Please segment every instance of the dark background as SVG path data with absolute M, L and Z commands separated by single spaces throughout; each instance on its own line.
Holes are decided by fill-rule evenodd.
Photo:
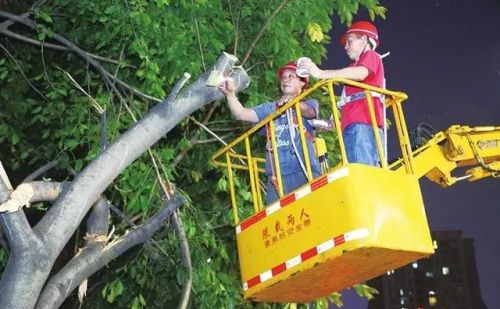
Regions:
M 429 123 L 438 130 L 442 130 L 454 124 L 477 126 L 493 125 L 500 126 L 500 0 L 447 0 L 439 1 L 417 0 L 381 0 L 381 4 L 388 9 L 386 20 L 377 18 L 375 22 L 381 36 L 381 46 L 376 50 L 382 54 L 390 50 L 391 55 L 384 60 L 388 89 L 402 91 L 408 94 L 409 98 L 404 106 L 408 127 L 413 127 L 422 122 Z M 464 236 L 475 240 L 476 257 L 483 300 L 489 309 L 500 309 L 500 200 L 500 180 L 491 179 L 474 182 L 461 182 L 452 187 L 443 189 L 423 178 L 421 182 L 422 192 L 431 230 L 463 230 Z M 323 63 L 322 68 L 337 68 L 347 65 L 349 61 L 338 41 L 347 28 L 335 20 L 327 61 Z M 344 308 L 366 308 L 366 303 L 349 291 L 344 294 Z M 362 12 L 354 20 L 367 19 L 367 12 Z

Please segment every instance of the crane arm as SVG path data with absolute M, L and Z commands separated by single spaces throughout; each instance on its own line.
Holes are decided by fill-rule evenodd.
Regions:
M 419 178 L 424 176 L 443 187 L 448 187 L 463 179 L 473 181 L 487 177 L 500 177 L 500 127 L 490 126 L 474 127 L 454 125 L 447 129 L 436 134 L 422 146 L 413 151 L 413 162 L 415 175 Z M 397 171 L 403 171 L 404 169 L 401 159 L 389 165 L 391 169 Z M 461 177 L 452 176 L 451 172 L 455 169 L 469 167 Z

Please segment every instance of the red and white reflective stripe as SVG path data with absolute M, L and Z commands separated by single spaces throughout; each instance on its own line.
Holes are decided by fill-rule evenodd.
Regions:
M 259 221 L 293 202 L 294 202 L 308 195 L 312 192 L 340 178 L 348 176 L 349 172 L 348 168 L 343 168 L 339 170 L 331 173 L 330 173 L 319 178 L 315 180 L 310 184 L 282 198 L 278 201 L 271 204 L 263 210 L 255 214 L 244 221 L 236 227 L 236 233 L 238 234 Z
M 360 228 L 335 237 L 307 250 L 296 256 L 250 279 L 243 283 L 243 290 L 245 291 L 254 286 L 270 279 L 285 271 L 290 269 L 316 256 L 348 242 L 355 240 L 363 239 L 369 237 L 369 232 L 367 228 Z

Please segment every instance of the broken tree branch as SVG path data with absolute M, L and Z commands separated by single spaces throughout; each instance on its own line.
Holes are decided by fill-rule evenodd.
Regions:
M 66 183 L 38 181 L 35 182 L 23 183 L 10 193 L 9 198 L 5 202 L 0 204 L 0 212 L 11 213 L 20 210 L 23 206 L 29 207 L 31 203 L 43 201 L 54 201 L 58 198 Z
M 79 284 L 83 280 L 89 277 L 108 263 L 129 249 L 148 240 L 154 232 L 163 226 L 165 220 L 172 215 L 174 211 L 180 207 L 184 202 L 184 198 L 177 194 L 168 201 L 164 207 L 160 210 L 144 224 L 132 230 L 117 240 L 109 244 L 102 249 L 97 246 L 89 247 L 84 249 L 57 274 L 51 279 L 45 288 L 37 304 L 37 309 L 41 309 L 58 308 L 64 300 Z
M 105 246 L 107 242 L 107 232 L 109 228 L 109 212 L 108 201 L 102 196 L 95 204 L 92 212 L 87 221 L 87 233 L 85 237 L 86 242 L 84 248 L 57 273 L 49 281 L 44 289 L 41 293 L 40 298 L 37 304 L 37 308 L 46 308 L 47 304 L 51 304 L 48 308 L 54 308 L 59 307 L 62 302 L 67 298 L 74 288 L 89 277 L 73 279 L 74 271 L 84 266 L 89 263 L 85 258 L 93 254 L 99 255 L 102 250 Z M 71 288 L 74 284 L 76 286 Z

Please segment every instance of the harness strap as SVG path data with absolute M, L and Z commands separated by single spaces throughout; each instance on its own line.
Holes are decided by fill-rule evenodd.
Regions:
M 314 141 L 314 137 L 311 132 L 304 127 L 305 132 L 304 133 L 305 137 L 311 141 Z M 298 119 L 296 115 L 293 115 L 293 123 L 296 129 L 298 130 Z
M 266 137 L 267 141 L 266 145 L 266 149 L 268 152 L 269 161 L 270 165 L 271 173 L 271 182 L 278 192 L 277 180 L 274 165 L 272 152 L 272 148 L 271 135 L 269 132 L 270 128 L 270 124 L 266 124 Z
M 341 108 L 347 104 L 351 103 L 351 102 L 365 98 L 366 98 L 366 95 L 364 91 L 362 92 L 355 93 L 346 97 L 345 92 L 343 89 L 341 99 L 337 102 L 337 108 Z M 371 92 L 371 96 L 375 98 L 375 97 L 382 98 L 382 94 L 375 92 Z
M 314 136 L 304 125 L 304 134 L 307 139 L 314 142 Z M 293 122 L 294 126 L 298 131 L 298 119 L 296 114 L 293 114 Z M 270 134 L 266 126 L 266 135 L 270 136 Z M 280 108 L 279 107 L 276 103 L 276 109 Z M 288 116 L 288 111 L 287 113 L 287 118 Z M 292 134 L 291 135 L 292 137 Z
M 303 161 L 295 143 L 295 128 L 292 128 L 293 125 L 293 119 L 291 118 L 297 118 L 295 114 L 295 117 L 292 117 L 292 112 L 289 108 L 286 112 L 287 119 L 290 136 L 292 146 L 294 150 L 295 154 L 303 172 L 306 179 L 308 179 L 308 175 Z M 309 147 L 306 144 L 305 147 Z

